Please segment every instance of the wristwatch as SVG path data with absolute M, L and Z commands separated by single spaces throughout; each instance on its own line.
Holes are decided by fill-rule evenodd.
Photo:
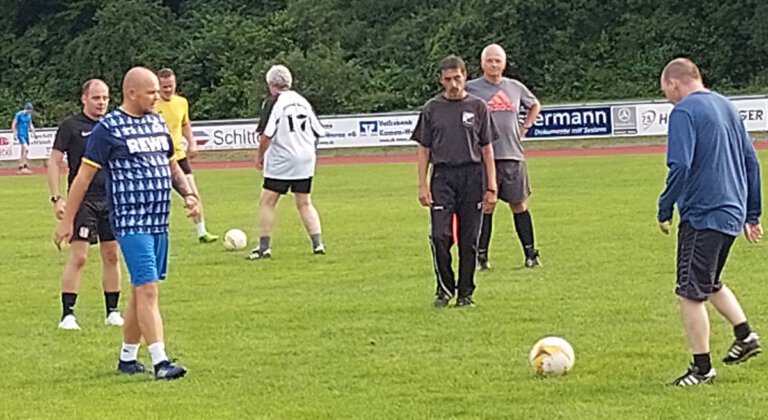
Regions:
M 61 200 L 61 196 L 59 195 L 55 195 L 50 197 L 50 200 L 52 204 L 56 204 L 57 202 Z

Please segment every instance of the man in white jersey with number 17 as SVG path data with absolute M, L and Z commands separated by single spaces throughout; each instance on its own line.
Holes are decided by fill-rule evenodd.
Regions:
M 325 135 L 324 130 L 308 101 L 292 89 L 292 75 L 286 66 L 278 65 L 271 67 L 267 73 L 266 78 L 271 96 L 264 105 L 257 130 L 260 134 L 258 155 L 256 163 L 257 168 L 265 173 L 262 194 L 260 200 L 260 233 L 259 244 L 247 258 L 251 260 L 265 259 L 271 257 L 271 238 L 276 206 L 281 195 L 286 194 L 289 190 L 294 193 L 297 207 L 304 225 L 312 241 L 312 249 L 315 254 L 325 254 L 325 248 L 321 238 L 321 225 L 318 213 L 312 203 L 310 193 L 316 162 L 316 149 L 318 139 Z

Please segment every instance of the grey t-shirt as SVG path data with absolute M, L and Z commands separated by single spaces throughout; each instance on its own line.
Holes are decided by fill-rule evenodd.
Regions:
M 483 100 L 470 94 L 459 100 L 453 100 L 447 99 L 441 94 L 429 100 L 422 110 L 411 138 L 424 147 L 430 149 L 430 162 L 434 165 L 444 165 L 457 166 L 482 162 L 482 147 L 491 143 L 493 139 L 493 134 L 490 114 L 487 106 Z
M 483 77 L 467 81 L 466 90 L 470 93 L 481 98 L 486 102 L 491 113 L 498 137 L 493 145 L 495 160 L 524 160 L 523 146 L 520 135 L 519 113 L 521 104 L 528 109 L 538 102 L 537 98 L 532 94 L 528 88 L 519 81 L 507 78 L 503 78 L 498 84 L 493 84 Z

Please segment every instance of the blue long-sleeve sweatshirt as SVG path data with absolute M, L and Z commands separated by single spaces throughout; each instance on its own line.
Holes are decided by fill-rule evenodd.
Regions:
M 676 104 L 669 117 L 667 163 L 669 170 L 666 181 L 666 187 L 659 200 L 658 220 L 662 222 L 672 220 L 673 206 L 677 205 L 681 222 L 688 222 L 696 229 L 710 229 L 734 236 L 740 233 L 746 223 L 758 223 L 761 212 L 761 185 L 759 163 L 750 137 L 736 109 L 728 99 L 714 92 L 700 91 L 691 94 Z

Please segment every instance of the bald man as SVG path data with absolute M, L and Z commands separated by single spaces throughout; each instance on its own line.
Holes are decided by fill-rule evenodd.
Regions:
M 541 108 L 540 103 L 527 87 L 517 80 L 504 77 L 503 73 L 506 67 L 506 54 L 502 47 L 496 44 L 491 44 L 484 48 L 481 55 L 481 66 L 483 70 L 483 76 L 466 82 L 466 91 L 483 99 L 489 107 L 498 136 L 493 145 L 497 175 L 497 184 L 498 198 L 509 204 L 512 211 L 516 231 L 523 249 L 525 266 L 531 268 L 540 266 L 539 252 L 535 247 L 532 220 L 527 203 L 531 191 L 528 178 L 522 139 L 538 117 Z M 483 212 L 480 237 L 478 243 L 478 267 L 482 270 L 490 269 L 489 248 L 491 237 L 493 212 Z M 519 119 L 521 105 L 528 109 L 527 116 L 521 126 Z
M 672 384 L 683 387 L 711 383 L 717 374 L 711 364 L 709 344 L 709 321 L 704 302 L 709 300 L 733 327 L 735 338 L 722 362 L 726 364 L 742 363 L 761 352 L 757 334 L 752 331 L 742 308 L 732 291 L 721 282 L 721 274 L 734 239 L 743 231 L 748 242 L 755 243 L 762 237 L 762 230 L 759 220 L 761 213 L 761 185 L 759 164 L 751 139 L 736 109 L 728 99 L 705 88 L 698 67 L 689 59 L 676 59 L 667 64 L 662 73 L 660 83 L 667 99 L 675 105 L 669 117 L 666 188 L 659 198 L 657 218 L 661 232 L 669 234 L 675 204 L 680 215 L 678 241 L 676 293 L 678 297 L 684 328 L 693 356 L 692 366 Z
M 123 81 L 123 103 L 118 109 L 108 114 L 95 125 L 87 145 L 80 169 L 70 189 L 69 202 L 57 227 L 54 240 L 58 247 L 71 238 L 74 217 L 91 182 L 100 169 L 105 172 L 111 226 L 122 252 L 132 282 L 132 294 L 126 312 L 118 371 L 127 374 L 143 373 L 146 369 L 137 359 L 139 344 L 142 337 L 148 345 L 156 379 L 177 379 L 186 375 L 186 369 L 169 361 L 165 351 L 163 326 L 158 303 L 158 282 L 165 279 L 167 270 L 170 200 L 172 184 L 183 197 L 189 218 L 199 214 L 199 203 L 178 163 L 173 159 L 174 149 L 169 131 L 162 118 L 153 112 L 159 96 L 159 83 L 155 74 L 146 68 L 136 67 L 127 72 Z
M 74 313 L 83 272 L 88 258 L 90 245 L 99 244 L 102 262 L 103 287 L 106 310 L 105 325 L 122 326 L 124 322 L 118 309 L 120 290 L 120 270 L 118 262 L 118 246 L 109 224 L 109 213 L 106 196 L 104 172 L 98 171 L 85 194 L 84 200 L 77 211 L 74 221 L 73 232 L 70 242 L 69 257 L 64 270 L 61 283 L 61 295 L 62 313 L 59 328 L 65 330 L 81 330 Z M 56 219 L 62 219 L 65 208 L 65 201 L 60 194 L 60 166 L 66 153 L 69 168 L 68 183 L 70 188 L 78 172 L 87 141 L 94 126 L 106 113 L 109 102 L 109 88 L 102 80 L 90 79 L 83 85 L 81 97 L 83 107 L 81 112 L 66 119 L 59 125 L 47 166 L 48 182 L 51 195 L 50 199 Z

